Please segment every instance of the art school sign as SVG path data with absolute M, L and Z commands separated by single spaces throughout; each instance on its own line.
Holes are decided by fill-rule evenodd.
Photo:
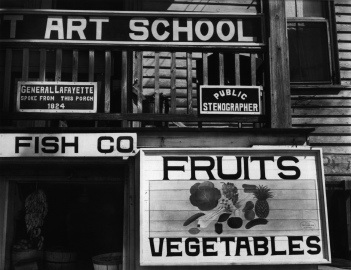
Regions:
M 182 46 L 210 45 L 223 46 L 249 46 L 258 47 L 265 44 L 262 37 L 264 15 L 197 13 L 180 13 L 130 12 L 61 11 L 55 10 L 37 11 L 33 10 L 19 11 L 0 10 L 0 42 L 34 42 L 48 44 L 58 43 L 62 44 L 89 45 L 109 44 L 115 46 L 155 46 L 159 47 Z
M 146 149 L 141 151 L 140 228 L 140 257 L 141 265 L 221 265 L 244 264 L 312 264 L 327 263 L 330 259 L 330 253 L 325 205 L 325 193 L 320 150 L 290 149 L 276 149 L 272 150 L 262 149 L 210 149 L 206 150 L 192 149 Z

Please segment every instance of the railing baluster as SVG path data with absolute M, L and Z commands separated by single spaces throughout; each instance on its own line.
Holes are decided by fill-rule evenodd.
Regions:
M 202 53 L 203 70 L 203 85 L 208 85 L 208 53 Z
M 3 111 L 5 112 L 9 112 L 10 108 L 10 97 L 11 83 L 12 63 L 12 49 L 6 49 L 5 62 L 5 66 L 4 83 L 3 102 Z
M 241 81 L 240 83 L 240 55 L 239 53 L 235 53 L 235 83 L 236 85 L 240 85 Z
M 77 82 L 78 80 L 78 59 L 79 55 L 78 54 L 78 50 L 73 50 L 72 65 L 72 80 L 73 82 Z
M 40 63 L 39 76 L 39 80 L 43 82 L 44 81 L 46 80 L 46 49 L 40 49 Z
M 188 114 L 192 114 L 193 112 L 193 106 L 192 89 L 193 91 L 192 84 L 192 54 L 191 52 L 187 52 L 186 54 L 187 62 L 187 102 L 187 112 Z
M 121 85 L 121 112 L 123 113 L 127 113 L 128 111 L 128 105 L 129 101 L 128 98 L 128 52 L 126 51 L 122 51 L 122 66 Z M 127 120 L 123 120 L 122 123 L 122 127 L 128 127 L 128 122 Z
M 94 50 L 89 50 L 89 71 L 88 78 L 89 82 L 94 82 L 95 65 L 95 54 Z
M 62 49 L 57 49 L 56 52 L 56 57 L 55 74 L 55 81 L 61 81 L 62 65 Z
M 159 52 L 155 52 L 155 72 L 154 77 L 155 85 L 155 91 L 154 108 L 154 113 L 156 114 L 160 113 L 160 97 L 159 80 L 159 54 L 160 54 Z
M 24 81 L 28 81 L 29 75 L 29 50 L 28 48 L 24 48 L 23 50 L 23 54 L 22 71 L 22 80 Z
M 39 77 L 39 81 L 44 82 L 45 82 L 46 78 L 46 59 L 47 53 L 46 49 L 40 49 L 40 58 Z M 38 127 L 38 126 L 45 127 L 45 126 L 50 127 L 51 125 L 51 121 L 49 120 L 46 121 L 38 120 L 36 121 L 35 122 L 35 126 Z
M 256 62 L 257 54 L 252 53 L 250 54 L 251 64 L 251 83 L 254 87 L 257 83 L 256 82 L 257 75 Z M 260 123 L 255 123 L 253 124 L 254 128 L 259 128 L 261 127 Z
M 171 77 L 171 114 L 175 114 L 176 112 L 176 54 L 175 52 L 171 52 L 171 71 L 170 69 Z
M 223 53 L 219 53 L 219 77 L 220 85 L 224 85 L 225 84 L 224 77 L 224 57 Z
M 256 84 L 256 54 L 252 53 L 251 55 L 250 53 L 251 67 L 251 85 L 255 86 Z
M 105 51 L 105 82 L 104 92 L 105 96 L 104 113 L 110 113 L 110 89 L 111 81 L 110 83 L 111 77 L 111 51 Z

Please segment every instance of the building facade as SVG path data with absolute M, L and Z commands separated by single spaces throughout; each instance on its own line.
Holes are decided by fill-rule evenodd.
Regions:
M 151 269 L 152 265 L 170 268 L 185 267 L 228 268 L 233 264 L 253 269 L 266 265 L 272 269 L 316 269 L 318 264 L 331 263 L 349 266 L 351 247 L 350 107 L 351 57 L 351 5 L 348 1 L 286 0 L 221 0 L 217 1 L 133 0 L 68 1 L 64 0 L 4 0 L 0 5 L 0 93 L 1 97 L 0 134 L 0 269 L 93 269 L 99 265 L 107 268 L 103 254 L 110 254 L 119 269 Z M 268 206 L 259 205 L 260 189 Z

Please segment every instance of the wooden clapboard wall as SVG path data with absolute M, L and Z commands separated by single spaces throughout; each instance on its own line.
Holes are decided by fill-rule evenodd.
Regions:
M 348 0 L 335 0 L 336 24 L 339 53 L 339 57 L 341 80 L 342 87 L 326 87 L 310 89 L 296 89 L 292 88 L 292 119 L 294 127 L 313 127 L 317 130 L 310 135 L 310 145 L 322 147 L 324 154 L 324 161 L 326 181 L 334 181 L 351 180 L 351 78 L 351 2 Z

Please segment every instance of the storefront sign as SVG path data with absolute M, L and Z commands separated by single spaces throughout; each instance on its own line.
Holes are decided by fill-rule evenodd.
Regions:
M 137 12 L 130 12 L 56 11 L 35 11 L 31 10 L 20 13 L 13 11 L 0 10 L 3 15 L 0 18 L 0 42 L 23 42 L 84 44 L 89 45 L 110 44 L 114 46 L 118 45 L 125 46 L 146 45 L 159 47 L 205 45 L 230 46 L 260 46 L 264 45 L 262 36 L 264 15 L 242 14 L 225 14 L 203 13 L 177 13 Z
M 5 133 L 7 134 L 0 134 L 0 157 L 71 157 L 92 157 L 107 156 L 105 157 L 134 156 L 137 152 L 137 138 L 135 133 L 80 133 L 44 134 Z
M 141 168 L 140 173 L 140 261 L 141 265 L 189 265 L 300 264 L 320 264 L 330 262 L 330 253 L 327 220 L 325 191 L 321 153 L 321 149 L 248 148 L 244 149 L 144 149 L 140 151 Z
M 18 82 L 17 95 L 17 111 L 22 112 L 39 112 L 52 113 L 56 112 L 65 113 L 95 113 L 97 110 L 97 82 Z
M 261 97 L 261 87 L 257 86 L 215 86 L 201 85 L 199 94 L 200 102 L 199 114 L 214 115 L 234 115 L 238 114 L 253 115 L 262 114 Z

